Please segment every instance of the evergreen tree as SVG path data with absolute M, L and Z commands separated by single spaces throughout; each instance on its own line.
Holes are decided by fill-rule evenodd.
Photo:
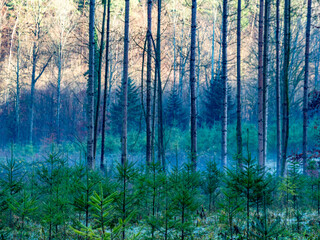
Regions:
M 176 88 L 174 87 L 173 87 L 170 93 L 167 104 L 165 112 L 165 117 L 167 125 L 171 127 L 182 127 L 182 128 L 186 126 L 188 121 L 187 113 L 183 107 L 183 103 L 181 98 Z
M 203 102 L 202 121 L 204 121 L 208 126 L 212 126 L 215 122 L 220 122 L 222 117 L 223 111 L 223 86 L 220 74 L 215 75 L 215 81 L 211 82 L 210 83 L 207 89 L 204 90 L 204 98 Z M 228 113 L 229 119 L 234 119 L 235 115 L 235 105 L 233 101 L 232 102 L 232 97 L 230 93 L 231 92 L 231 88 L 228 84 Z
M 139 97 L 139 90 L 132 79 L 130 77 L 128 80 L 128 128 L 130 129 L 134 129 L 138 127 L 141 119 L 141 107 Z M 121 133 L 122 125 L 122 106 L 121 102 L 122 96 L 122 89 L 120 85 L 116 91 L 116 101 L 112 104 L 110 112 L 111 114 L 111 124 L 112 128 L 115 133 Z

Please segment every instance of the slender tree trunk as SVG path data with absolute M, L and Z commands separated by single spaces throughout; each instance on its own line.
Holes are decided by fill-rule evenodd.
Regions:
M 33 47 L 32 67 L 32 73 L 31 86 L 30 105 L 30 122 L 29 127 L 30 125 L 29 132 L 29 144 L 33 145 L 33 133 L 34 115 L 34 101 L 35 89 L 36 79 L 35 74 L 36 74 L 37 56 L 37 52 L 36 48 L 37 48 L 36 42 L 34 42 Z
M 147 75 L 146 86 L 147 90 L 146 103 L 146 137 L 147 141 L 146 146 L 146 161 L 147 165 L 149 165 L 151 161 L 152 150 L 151 141 L 152 143 L 151 128 L 151 81 L 152 75 L 151 77 L 152 71 L 152 38 L 151 34 L 152 28 L 152 0 L 148 0 L 148 17 L 147 38 Z
M 196 89 L 195 62 L 196 48 L 196 22 L 197 4 L 197 0 L 192 0 L 192 8 L 191 29 L 191 43 L 190 64 L 190 81 L 191 103 L 191 161 L 193 166 L 193 170 L 195 171 L 197 166 L 197 113 L 196 104 L 197 100 Z
M 236 128 L 237 136 L 237 155 L 239 167 L 242 168 L 242 138 L 241 117 L 241 0 L 238 0 L 237 22 L 237 124 Z
M 213 84 L 214 78 L 214 67 L 215 63 L 214 54 L 215 56 L 214 52 L 215 46 L 214 47 L 215 41 L 215 34 L 216 18 L 216 10 L 214 7 L 214 13 L 213 24 L 212 41 L 212 48 L 211 52 L 212 50 L 211 61 L 211 79 L 210 84 Z
M 184 37 L 185 39 L 184 32 L 184 18 L 182 21 L 182 26 L 181 37 L 180 37 L 181 39 L 179 55 L 179 62 L 180 60 L 179 67 L 179 96 L 182 97 L 183 95 L 183 82 L 185 71 L 185 60 L 183 56 L 183 51 Z
M 96 159 L 96 152 L 98 133 L 99 117 L 101 89 L 101 85 L 102 65 L 102 60 L 104 48 L 104 43 L 105 25 L 106 13 L 107 9 L 107 5 L 108 4 L 104 3 L 103 17 L 102 24 L 102 28 L 100 44 L 99 56 L 98 76 L 98 82 L 97 97 L 95 113 L 94 133 L 94 159 Z
M 122 138 L 121 142 L 122 148 L 122 153 L 121 160 L 123 166 L 126 163 L 127 159 L 127 119 L 128 97 L 128 73 L 129 59 L 128 55 L 129 45 L 129 16 L 130 2 L 129 0 L 125 0 L 125 24 L 124 45 L 124 52 L 123 69 L 123 73 L 122 90 L 123 94 L 122 101 L 123 112 L 122 117 Z
M 20 140 L 20 33 L 18 33 L 18 40 L 17 53 L 16 78 L 16 106 L 15 110 L 16 118 L 16 142 L 19 142 Z
M 105 132 L 106 120 L 107 100 L 108 84 L 109 64 L 109 48 L 110 28 L 110 10 L 111 0 L 108 0 L 107 5 L 107 22 L 106 41 L 106 56 L 105 75 L 104 91 L 103 100 L 103 109 L 102 113 L 103 117 L 102 122 L 102 130 L 101 155 L 100 168 L 103 172 L 105 168 L 104 165 L 104 158 Z
M 306 175 L 307 167 L 307 134 L 308 114 L 308 84 L 309 78 L 308 80 L 309 70 L 309 58 L 310 38 L 311 18 L 311 12 L 312 0 L 308 0 L 307 20 L 306 31 L 306 36 L 305 57 L 305 65 L 304 84 L 304 88 L 303 109 L 303 171 L 304 175 Z
M 95 46 L 94 34 L 95 16 L 95 0 L 90 0 L 90 5 L 89 28 L 89 68 L 88 87 L 87 91 L 88 115 L 88 122 L 87 151 L 87 164 L 90 169 L 94 169 L 95 165 L 94 152 L 94 145 L 93 147 L 94 139 L 94 85 L 95 63 L 95 58 L 94 54 Z
M 290 28 L 291 21 L 290 12 L 291 0 L 285 0 L 284 15 L 284 49 L 283 78 L 283 100 L 282 107 L 283 105 L 282 118 L 282 159 L 281 172 L 281 176 L 284 176 L 286 169 L 287 148 L 289 133 L 289 98 L 288 94 L 289 82 L 289 75 L 290 53 L 290 42 L 291 37 Z
M 162 95 L 162 91 L 161 70 L 161 16 L 162 0 L 158 0 L 158 15 L 157 36 L 157 47 L 156 45 L 157 53 L 157 65 L 156 70 L 157 68 L 158 92 L 158 158 L 159 162 L 161 162 L 163 170 L 164 172 L 166 169 L 166 164 L 164 148 L 163 143 L 163 116 Z M 175 54 L 175 48 L 174 50 L 174 56 Z M 174 39 L 174 44 L 175 42 L 175 37 Z M 174 65 L 175 67 L 175 63 L 174 61 Z
M 57 143 L 60 143 L 60 113 L 61 95 L 61 87 L 62 69 L 62 39 L 60 38 L 59 48 L 58 57 L 58 71 L 57 88 L 57 116 L 56 120 L 57 136 Z
M 280 82 L 280 38 L 279 34 L 280 28 L 280 0 L 276 0 L 276 114 L 277 134 L 277 176 L 280 176 L 281 160 L 281 155 L 282 157 L 281 150 L 281 102 L 280 95 L 281 97 Z
M 260 167 L 264 167 L 265 163 L 264 162 L 264 136 L 263 132 L 264 126 L 263 115 L 264 117 L 264 111 L 263 107 L 264 105 L 263 101 L 264 99 L 263 95 L 264 91 L 263 86 L 264 88 L 263 79 L 263 16 L 264 0 L 260 0 L 259 24 L 259 38 L 258 43 L 259 41 L 258 52 L 258 105 L 258 153 L 259 163 Z
M 270 4 L 270 0 L 265 0 L 265 5 L 264 26 L 264 38 L 263 67 L 263 161 L 264 165 L 266 164 L 267 154 L 267 137 L 268 117 L 268 71 L 269 57 L 268 53 L 269 49 L 269 42 L 268 44 L 269 36 L 269 20 Z
M 221 150 L 221 165 L 222 169 L 226 167 L 227 165 L 227 137 L 228 117 L 227 111 L 228 109 L 228 95 L 227 90 L 228 92 L 227 85 L 228 87 L 227 80 L 227 28 L 228 6 L 228 0 L 223 0 L 222 33 L 222 73 L 221 77 L 223 86 L 223 112 L 221 128 L 222 133 Z
M 174 46 L 173 53 L 174 57 L 173 62 L 174 60 L 173 64 L 174 78 L 173 89 L 176 90 L 176 18 L 175 18 L 176 16 L 174 15 L 174 19 L 173 24 L 174 24 L 173 28 L 174 26 L 173 35 L 173 48 Z

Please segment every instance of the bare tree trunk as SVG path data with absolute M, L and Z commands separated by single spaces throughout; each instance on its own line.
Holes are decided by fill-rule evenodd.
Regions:
M 197 100 L 196 89 L 195 62 L 196 48 L 196 22 L 197 4 L 197 0 L 192 0 L 192 8 L 191 29 L 191 43 L 190 64 L 190 81 L 191 103 L 191 160 L 193 169 L 195 172 L 197 165 L 197 113 L 196 104 Z
M 311 18 L 311 12 L 312 0 L 308 0 L 307 20 L 306 31 L 306 36 L 305 57 L 305 66 L 304 83 L 304 87 L 303 108 L 303 171 L 304 175 L 306 175 L 307 167 L 307 135 L 308 115 L 308 84 L 309 78 L 308 80 L 309 70 L 309 58 L 310 38 Z
M 103 172 L 105 168 L 104 165 L 104 159 L 105 131 L 106 120 L 107 100 L 108 84 L 109 64 L 109 48 L 110 28 L 110 10 L 111 0 L 108 0 L 107 5 L 107 22 L 106 41 L 106 55 L 105 74 L 104 92 L 103 99 L 103 109 L 102 113 L 103 117 L 102 122 L 102 131 L 101 150 L 101 155 L 100 168 Z
M 87 95 L 88 101 L 87 99 L 88 105 L 88 117 L 87 122 L 88 120 L 88 127 L 87 125 L 88 130 L 87 143 L 87 164 L 90 169 L 94 169 L 95 165 L 94 152 L 94 148 L 93 144 L 94 140 L 94 85 L 95 63 L 94 51 L 95 47 L 94 33 L 95 17 L 95 0 L 90 0 L 90 5 L 89 28 L 89 69 L 88 86 Z
M 34 42 L 33 47 L 32 67 L 32 73 L 31 86 L 30 105 L 30 117 L 29 121 L 30 121 L 29 127 L 30 125 L 29 132 L 29 144 L 33 145 L 33 133 L 34 115 L 34 104 L 35 86 L 36 81 L 35 79 L 37 59 L 36 47 L 37 48 L 36 42 Z
M 146 137 L 147 141 L 146 146 L 146 161 L 147 165 L 149 165 L 151 161 L 152 149 L 151 142 L 152 144 L 151 127 L 151 81 L 152 75 L 151 77 L 152 71 L 151 67 L 152 63 L 152 40 L 151 36 L 152 26 L 151 28 L 152 20 L 152 0 L 148 0 L 148 17 L 147 38 L 147 75 L 146 86 L 147 90 L 146 103 Z
M 280 82 L 280 38 L 279 34 L 280 28 L 280 0 L 276 0 L 276 114 L 277 134 L 277 176 L 280 176 L 281 162 L 281 155 L 282 157 L 281 150 L 281 102 L 280 95 L 281 97 Z
M 263 132 L 264 126 L 263 115 L 264 117 L 264 111 L 263 107 L 264 105 L 263 101 L 264 99 L 263 94 L 264 96 L 264 91 L 263 86 L 264 88 L 263 79 L 263 15 L 264 1 L 260 0 L 259 24 L 259 31 L 258 62 L 259 66 L 258 67 L 258 152 L 258 158 L 260 167 L 264 167 L 265 166 L 264 159 L 264 136 Z
M 122 136 L 121 143 L 122 149 L 121 162 L 123 166 L 126 163 L 127 159 L 127 119 L 128 97 L 128 68 L 129 60 L 128 56 L 129 46 L 129 18 L 130 2 L 129 0 L 125 0 L 125 24 L 124 45 L 124 52 L 123 69 L 123 73 L 122 90 L 123 94 L 122 101 L 123 112 L 122 117 Z
M 98 133 L 99 117 L 101 89 L 101 85 L 102 59 L 104 48 L 104 43 L 105 25 L 106 13 L 107 5 L 108 4 L 104 3 L 103 18 L 102 22 L 102 26 L 101 37 L 99 54 L 98 79 L 97 99 L 96 104 L 95 114 L 94 133 L 94 159 L 96 159 L 96 152 Z
M 19 142 L 20 140 L 20 31 L 18 34 L 18 40 L 17 53 L 16 78 L 16 106 L 15 110 L 16 118 L 16 142 Z
M 227 73 L 227 28 L 228 6 L 228 0 L 223 0 L 222 33 L 222 76 L 221 76 L 223 87 L 223 111 L 221 127 L 222 134 L 221 149 L 221 165 L 222 169 L 226 167 L 227 165 L 227 138 L 228 116 L 227 112 L 228 108 L 228 104 Z
M 239 167 L 242 168 L 242 138 L 241 117 L 241 0 L 238 0 L 237 22 L 237 124 L 236 128 L 237 136 L 237 155 Z
M 62 75 L 61 77 L 62 69 L 62 40 L 60 35 L 59 51 L 58 54 L 58 71 L 57 88 L 57 117 L 56 121 L 57 135 L 57 143 L 60 143 L 60 111 L 61 93 L 61 81 Z
M 283 104 L 282 119 L 282 157 L 281 172 L 281 176 L 284 176 L 286 169 L 287 147 L 288 143 L 289 131 L 289 98 L 288 94 L 289 76 L 290 52 L 290 38 L 291 40 L 290 25 L 291 18 L 290 16 L 291 0 L 285 0 L 284 15 L 284 49 L 283 78 L 283 101 L 282 106 Z
M 270 0 L 265 0 L 265 5 L 264 26 L 264 37 L 263 68 L 263 159 L 264 165 L 266 164 L 267 154 L 267 137 L 268 117 L 268 70 L 269 58 L 268 53 L 269 49 L 269 45 L 268 41 L 269 37 L 269 20 L 270 4 Z
M 216 13 L 217 11 L 214 7 L 214 13 L 213 24 L 212 41 L 212 47 L 211 45 L 212 49 L 211 62 L 211 79 L 210 84 L 213 84 L 214 78 L 214 67 L 215 63 L 214 54 L 215 56 L 214 52 L 215 46 L 214 47 L 215 41 L 215 33 L 216 17 Z
M 156 59 L 157 63 L 157 67 L 156 68 L 158 76 L 157 75 L 158 85 L 158 158 L 159 162 L 161 162 L 163 170 L 164 172 L 166 169 L 166 162 L 164 149 L 163 144 L 163 115 L 162 96 L 162 92 L 161 71 L 161 16 L 162 0 L 158 0 L 158 15 L 157 36 L 157 47 L 156 45 L 157 53 Z M 174 51 L 174 56 L 175 54 L 175 49 Z M 174 41 L 175 43 L 175 38 Z

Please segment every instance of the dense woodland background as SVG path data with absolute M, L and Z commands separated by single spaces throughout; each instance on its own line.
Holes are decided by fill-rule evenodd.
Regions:
M 320 2 L 316 0 L 201 0 L 125 0 L 0 0 L 0 210 L 0 239 L 274 239 L 319 239 L 320 233 L 320 147 Z

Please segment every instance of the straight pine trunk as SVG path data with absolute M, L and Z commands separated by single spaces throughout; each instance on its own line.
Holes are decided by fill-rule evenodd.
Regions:
M 282 107 L 283 105 L 282 116 L 282 157 L 281 172 L 281 176 L 284 176 L 286 169 L 287 148 L 289 133 L 289 98 L 288 94 L 289 82 L 289 75 L 290 53 L 290 42 L 291 37 L 290 28 L 291 17 L 290 16 L 291 0 L 285 0 L 284 15 L 284 53 L 283 74 L 283 100 Z
M 264 113 L 264 91 L 263 86 L 264 88 L 263 79 L 263 16 L 264 0 L 260 0 L 259 24 L 258 55 L 258 158 L 260 167 L 263 167 L 265 165 L 264 160 L 264 123 L 263 119 Z
M 193 166 L 193 170 L 195 171 L 197 166 L 197 113 L 196 104 L 197 100 L 196 89 L 195 63 L 196 37 L 196 22 L 197 4 L 197 0 L 192 0 L 192 8 L 191 29 L 191 43 L 190 64 L 190 82 L 191 104 L 191 161 Z
M 268 53 L 269 49 L 269 26 L 270 0 L 265 0 L 265 5 L 264 26 L 264 37 L 263 68 L 263 159 L 264 165 L 266 164 L 267 154 L 267 138 L 268 116 L 268 71 L 269 57 Z
M 130 4 L 129 0 L 125 0 L 125 24 L 124 45 L 124 56 L 123 67 L 123 71 L 122 90 L 123 88 L 122 105 L 123 110 L 122 119 L 122 134 L 121 143 L 122 149 L 121 162 L 123 166 L 126 163 L 127 159 L 127 121 L 128 89 L 128 66 L 129 60 L 128 56 L 129 44 L 129 14 Z
M 237 22 L 237 124 L 236 128 L 237 140 L 237 154 L 238 162 L 240 169 L 242 166 L 242 138 L 241 117 L 241 0 L 238 0 Z
M 111 0 L 108 0 L 107 5 L 107 21 L 106 40 L 106 56 L 105 75 L 104 91 L 103 100 L 103 105 L 102 118 L 103 116 L 102 123 L 102 132 L 101 153 L 100 168 L 103 172 L 105 168 L 104 165 L 104 159 L 105 131 L 106 120 L 107 102 L 108 83 L 109 65 L 109 48 L 110 28 L 110 10 Z
M 282 157 L 281 150 L 281 102 L 280 95 L 281 97 L 280 80 L 280 38 L 279 34 L 280 28 L 280 0 L 276 0 L 276 114 L 277 134 L 277 176 L 280 176 L 281 162 L 281 155 Z
M 105 25 L 106 13 L 107 5 L 108 4 L 104 3 L 103 17 L 102 24 L 102 28 L 100 44 L 99 55 L 98 70 L 97 75 L 98 73 L 98 81 L 97 98 L 95 112 L 94 134 L 94 159 L 96 159 L 96 152 L 98 133 L 99 116 L 100 108 L 101 88 L 102 61 L 102 59 L 104 48 L 104 43 Z
M 222 27 L 222 76 L 221 76 L 223 87 L 223 104 L 222 127 L 222 131 L 221 152 L 221 163 L 222 169 L 227 166 L 227 137 L 228 117 L 227 111 L 228 109 L 228 100 L 227 102 L 228 97 L 227 90 L 228 92 L 227 85 L 227 28 L 228 6 L 228 2 L 227 0 L 223 0 L 223 6 Z
M 147 165 L 149 165 L 151 161 L 152 153 L 152 146 L 151 120 L 151 81 L 152 68 L 151 70 L 152 64 L 152 38 L 151 34 L 152 28 L 152 0 L 148 0 L 148 17 L 147 38 L 147 75 L 146 86 L 147 90 L 146 103 L 146 137 L 147 141 L 146 146 L 146 161 Z
M 56 120 L 57 136 L 57 143 L 60 143 L 60 114 L 61 96 L 61 87 L 62 69 L 62 36 L 60 36 L 59 50 L 58 55 L 58 71 L 57 88 L 57 116 Z
M 20 34 L 19 32 L 17 33 L 18 37 L 17 55 L 16 76 L 16 106 L 15 110 L 16 120 L 16 142 L 19 142 L 20 138 Z
M 312 0 L 308 0 L 307 20 L 306 31 L 306 36 L 305 57 L 305 66 L 304 83 L 304 87 L 303 108 L 303 171 L 304 175 L 306 175 L 307 167 L 307 139 L 308 109 L 308 85 L 309 65 L 309 58 L 310 38 L 311 18 L 311 12 Z
M 89 68 L 88 87 L 87 91 L 88 113 L 88 120 L 87 118 L 88 123 L 87 150 L 87 164 L 89 169 L 94 169 L 95 165 L 94 158 L 94 151 L 93 146 L 94 136 L 94 85 L 95 63 L 94 51 L 95 47 L 94 33 L 95 11 L 95 0 L 90 0 L 90 5 L 89 28 Z

